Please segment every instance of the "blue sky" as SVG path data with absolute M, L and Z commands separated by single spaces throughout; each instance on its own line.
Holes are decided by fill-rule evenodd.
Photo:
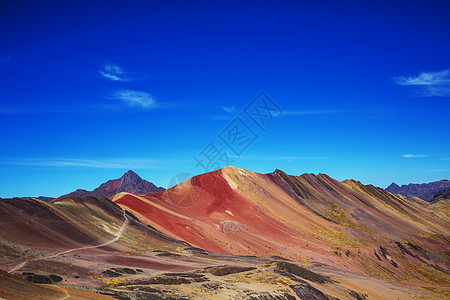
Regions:
M 433 181 L 450 177 L 450 146 L 448 116 L 450 105 L 450 1 L 353 1 L 269 2 L 262 4 L 240 1 L 186 3 L 165 1 L 160 3 L 115 1 L 3 1 L 0 5 L 0 197 L 23 196 L 58 196 L 79 188 L 92 189 L 108 179 L 117 178 L 129 169 L 160 186 L 167 187 L 178 173 L 198 175 L 206 170 L 195 161 L 213 157 L 209 169 L 224 165 L 216 158 L 227 158 L 236 166 L 263 173 L 281 169 L 290 174 L 325 173 L 339 180 L 350 178 L 383 187 L 394 181 L 400 184 Z M 232 141 L 246 147 L 237 154 L 224 142 L 237 124 L 247 128 L 247 136 Z M 262 128 L 244 112 L 249 104 L 250 110 L 259 107 L 265 123 Z M 257 97 L 262 90 L 271 98 L 264 103 L 280 108 L 263 112 Z

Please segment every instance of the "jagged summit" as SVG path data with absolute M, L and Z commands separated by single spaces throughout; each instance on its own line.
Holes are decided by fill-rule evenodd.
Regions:
M 388 191 L 392 193 L 398 194 L 399 193 L 401 189 L 400 186 L 393 182 L 385 189 Z
M 122 179 L 126 179 L 124 178 L 131 179 L 142 179 L 138 174 L 131 170 L 130 170 L 125 173 L 124 174 L 121 178 Z
M 433 200 L 433 196 L 438 192 L 443 190 L 450 189 L 450 181 L 446 179 L 428 183 L 418 184 L 412 184 L 404 185 L 400 186 L 394 183 L 393 183 L 386 188 L 386 191 L 396 194 L 400 194 L 407 197 L 417 197 L 429 202 Z
M 137 195 L 141 195 L 158 192 L 165 190 L 164 188 L 155 186 L 154 184 L 148 181 L 144 180 L 137 174 L 133 171 L 129 170 L 121 177 L 117 179 L 106 181 L 108 182 L 103 183 L 97 188 L 92 191 L 82 190 L 84 189 L 78 189 L 73 192 L 62 196 L 55 200 L 57 200 L 69 196 L 84 197 L 89 196 L 110 198 L 116 194 L 123 192 L 129 193 Z
M 144 181 L 140 176 L 133 171 L 131 170 L 130 170 L 124 174 L 120 179 L 120 184 L 118 189 L 120 190 L 123 189 L 136 188 L 138 185 L 141 186 L 143 181 Z

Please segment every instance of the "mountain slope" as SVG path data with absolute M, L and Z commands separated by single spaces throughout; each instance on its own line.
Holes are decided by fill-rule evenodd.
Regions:
M 433 199 L 434 202 L 434 200 L 443 199 L 450 199 L 450 189 L 446 190 L 443 190 L 435 194 L 432 199 Z
M 407 198 L 352 180 L 339 182 L 324 174 L 292 176 L 279 170 L 265 175 L 227 166 L 220 170 L 194 177 L 170 189 L 151 194 L 138 195 L 122 192 L 109 199 L 89 197 L 66 197 L 52 204 L 35 199 L 0 199 L 0 269 L 9 273 L 0 272 L 0 298 L 15 299 L 52 299 L 56 298 L 93 299 L 102 298 L 139 299 L 380 299 L 409 299 L 413 296 L 430 299 L 449 298 L 449 243 L 448 201 L 444 199 L 429 204 L 417 198 Z M 35 282 L 63 278 L 44 287 L 19 279 Z
M 164 188 L 155 186 L 154 184 L 143 179 L 133 171 L 129 170 L 128 172 L 124 174 L 121 178 L 107 181 L 107 182 L 102 184 L 97 188 L 92 191 L 88 191 L 81 189 L 79 189 L 71 193 L 61 196 L 54 201 L 58 201 L 58 200 L 68 196 L 79 197 L 86 197 L 90 196 L 95 197 L 102 197 L 109 198 L 113 196 L 118 193 L 125 192 L 138 195 L 142 195 L 150 193 L 158 192 L 164 190 Z
M 63 278 L 65 284 L 74 285 L 102 286 L 109 281 L 107 277 L 115 273 L 106 271 L 111 267 L 148 269 L 154 271 L 183 271 L 209 265 L 204 263 L 193 264 L 178 260 L 162 259 L 157 256 L 148 254 L 173 251 L 181 247 L 190 247 L 187 243 L 173 239 L 137 221 L 133 215 L 123 210 L 109 199 L 89 197 L 85 198 L 67 197 L 53 204 L 38 200 L 17 198 L 0 200 L 0 269 L 17 276 L 22 275 L 23 280 L 30 275 L 43 277 L 53 273 Z M 65 288 L 47 289 L 7 276 L 0 272 L 0 282 L 9 282 L 17 286 L 15 297 L 10 296 L 14 291 L 0 285 L 0 297 L 4 296 L 8 299 L 56 299 L 58 294 L 63 290 L 62 296 L 82 293 Z M 73 299 L 94 299 L 113 298 L 92 295 L 87 294 Z M 38 297 L 40 293 L 52 294 L 56 295 Z M 33 297 L 26 295 L 36 293 Z
M 428 202 L 432 201 L 434 195 L 438 192 L 443 190 L 450 189 L 450 180 L 444 180 L 441 180 L 429 183 L 417 184 L 412 184 L 404 185 L 400 186 L 394 183 L 393 183 L 386 188 L 385 190 L 395 194 L 399 194 L 403 195 L 407 197 L 418 197 Z
M 1 239 L 18 244 L 27 244 L 31 246 L 53 251 L 70 249 L 102 244 L 109 241 L 113 241 L 99 248 L 106 249 L 125 250 L 132 246 L 145 248 L 150 247 L 166 247 L 172 249 L 184 244 L 141 224 L 115 204 L 106 198 L 85 197 L 87 198 L 67 197 L 53 204 L 34 199 L 18 198 L 0 200 L 0 217 Z M 114 239 L 120 235 L 120 239 Z
M 122 193 L 112 198 L 117 204 L 133 212 L 140 220 L 177 239 L 184 240 L 195 246 L 214 252 L 238 255 L 279 256 L 297 261 L 315 261 L 343 269 L 370 274 L 400 282 L 413 278 L 428 284 L 439 282 L 450 283 L 445 273 L 449 268 L 449 258 L 445 251 L 449 250 L 449 224 L 425 207 L 372 186 L 365 186 L 356 181 L 350 180 L 339 182 L 323 174 L 313 175 L 290 176 L 279 170 L 267 175 L 260 174 L 233 167 L 227 167 L 220 170 L 197 176 L 163 192 L 141 196 Z M 427 269 L 422 268 L 424 262 L 437 268 Z
M 297 299 L 294 295 L 313 297 L 320 296 L 324 299 L 328 294 L 339 295 L 341 299 L 354 299 L 355 295 L 363 298 L 364 285 L 333 281 L 315 271 L 309 271 L 297 265 L 279 259 L 221 255 L 194 248 L 184 242 L 175 240 L 138 222 L 134 216 L 107 199 L 67 197 L 52 205 L 35 199 L 0 199 L 0 298 L 15 299 L 185 299 Z M 380 288 L 386 284 L 379 281 L 371 284 Z M 405 295 L 399 288 L 395 290 L 396 295 Z M 354 280 L 365 280 L 348 274 Z M 245 283 L 241 280 L 245 274 Z

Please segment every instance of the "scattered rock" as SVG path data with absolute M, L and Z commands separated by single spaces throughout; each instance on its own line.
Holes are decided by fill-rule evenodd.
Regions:
M 195 282 L 204 282 L 209 280 L 204 274 L 194 273 L 166 273 L 161 276 L 157 276 L 152 278 L 146 279 L 141 279 L 119 283 L 118 286 L 133 286 L 133 288 L 137 288 L 138 290 L 148 292 L 153 292 L 148 289 L 144 289 L 136 286 L 141 286 L 145 285 L 145 286 L 157 284 L 172 285 L 189 284 Z M 149 288 L 154 289 L 153 286 Z
M 364 300 L 368 298 L 368 294 L 358 293 L 354 291 L 350 291 L 349 294 L 354 298 L 358 300 Z
M 290 294 L 291 293 L 286 292 L 282 294 L 280 293 L 277 295 L 272 294 L 268 292 L 252 292 L 247 294 L 245 299 L 252 300 L 295 300 L 296 298 Z
M 392 259 L 388 261 L 396 268 L 398 268 L 398 267 L 397 263 L 393 260 Z
M 103 271 L 102 274 L 106 275 L 104 276 L 113 277 L 119 277 L 123 275 L 121 274 L 111 270 L 105 270 L 107 271 Z
M 379 259 L 378 260 L 382 261 L 382 260 L 376 252 L 376 250 L 374 250 L 374 252 L 375 256 Z
M 285 274 L 295 275 L 307 280 L 314 282 L 321 283 L 326 283 L 332 281 L 327 277 L 310 271 L 304 268 L 294 264 L 286 262 L 276 262 L 275 265 L 276 270 L 278 273 Z
M 169 252 L 170 251 L 162 251 L 159 253 L 155 255 L 158 256 L 170 256 L 177 257 L 181 256 L 181 255 Z
M 198 273 L 165 273 L 164 276 L 175 277 L 187 278 L 191 279 L 191 282 L 201 282 L 208 281 L 208 279 L 204 274 Z
M 315 288 L 306 282 L 303 283 L 289 286 L 296 294 L 300 299 L 307 300 L 323 300 L 338 299 L 331 296 L 326 295 L 321 291 Z
M 194 254 L 199 254 L 208 255 L 210 254 L 206 251 L 200 248 L 192 247 L 188 247 L 183 249 L 189 251 Z
M 138 273 L 134 270 L 129 268 L 112 268 L 111 270 L 115 271 L 116 273 L 127 274 L 134 274 Z
M 130 217 L 140 223 L 142 222 L 133 214 L 129 211 L 127 210 L 125 210 L 126 215 Z
M 400 242 L 397 241 L 395 242 L 403 254 L 409 255 L 413 257 L 415 257 L 415 255 L 410 252 L 405 246 L 400 243 Z
M 26 281 L 27 280 L 34 283 L 41 284 L 48 284 L 52 283 L 51 279 L 47 276 L 43 275 L 38 275 L 34 274 L 36 275 L 29 275 L 26 277 Z
M 387 259 L 387 255 L 390 255 L 386 248 L 382 247 L 384 246 L 379 246 L 380 252 L 382 256 L 386 259 Z
M 205 268 L 205 271 L 213 275 L 218 276 L 225 276 L 225 275 L 237 273 L 244 272 L 257 269 L 255 267 L 251 267 L 233 266 L 221 266 L 217 267 L 209 267 Z
M 51 274 L 53 275 L 49 275 L 49 278 L 54 282 L 59 282 L 63 280 L 63 278 L 57 275 Z
M 219 286 L 221 285 L 220 284 L 216 283 L 204 283 L 203 285 L 202 283 L 202 287 L 206 289 L 212 290 L 216 290 L 224 287 Z

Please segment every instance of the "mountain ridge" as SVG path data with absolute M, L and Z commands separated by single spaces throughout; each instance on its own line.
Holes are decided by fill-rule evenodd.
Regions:
M 278 170 L 268 174 L 261 174 L 229 166 L 219 170 L 195 176 L 173 187 L 158 193 L 139 196 L 123 193 L 112 197 L 113 201 L 124 209 L 131 211 L 141 222 L 153 227 L 167 235 L 208 251 L 229 255 L 252 255 L 259 256 L 270 255 L 296 261 L 312 260 L 350 271 L 393 276 L 398 280 L 407 280 L 411 273 L 401 272 L 420 267 L 424 261 L 437 267 L 428 273 L 426 280 L 441 280 L 445 277 L 439 268 L 447 270 L 449 262 L 441 251 L 450 247 L 447 243 L 448 221 L 445 216 L 417 202 L 396 195 L 372 185 L 365 185 L 355 180 L 338 181 L 324 174 L 305 174 L 294 176 Z M 420 280 L 422 275 L 410 275 Z
M 412 197 L 407 198 L 355 180 L 338 181 L 325 174 L 290 175 L 280 170 L 263 174 L 229 166 L 222 169 L 192 177 L 166 190 L 142 195 L 121 192 L 109 198 L 68 196 L 52 204 L 35 199 L 0 199 L 0 268 L 10 274 L 0 273 L 0 280 L 6 283 L 0 287 L 0 298 L 5 294 L 5 287 L 15 280 L 23 279 L 17 290 L 18 295 L 26 290 L 35 291 L 39 286 L 29 284 L 36 281 L 61 277 L 64 281 L 57 286 L 65 290 L 69 286 L 87 286 L 94 291 L 142 299 L 147 296 L 171 294 L 176 299 L 223 299 L 223 294 L 233 299 L 318 299 L 408 299 L 421 287 L 420 294 L 431 299 L 441 299 L 448 296 L 450 260 L 449 215 L 450 200 L 444 199 L 431 203 Z M 134 182 L 139 179 L 134 172 L 101 186 L 103 190 L 134 189 Z M 10 290 L 5 295 L 17 292 Z
M 433 196 L 437 193 L 443 190 L 450 189 L 450 180 L 444 179 L 436 181 L 427 183 L 416 184 L 412 183 L 405 185 L 400 186 L 393 182 L 384 190 L 396 194 L 400 194 L 407 197 L 417 197 L 429 202 L 433 201 Z
M 139 195 L 158 192 L 165 190 L 164 188 L 158 187 L 152 183 L 148 181 L 143 179 L 137 174 L 134 171 L 130 170 L 125 173 L 120 178 L 108 180 L 108 181 L 103 183 L 92 191 L 88 191 L 83 189 L 78 189 L 73 192 L 63 195 L 52 201 L 55 202 L 66 197 L 86 197 L 90 196 L 95 197 L 102 197 L 109 198 L 119 193 L 124 192 Z

